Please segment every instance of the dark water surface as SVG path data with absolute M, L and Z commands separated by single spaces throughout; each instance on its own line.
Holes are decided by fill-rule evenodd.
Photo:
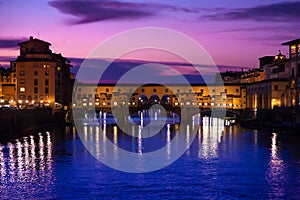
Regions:
M 191 146 L 177 161 L 165 168 L 154 172 L 138 174 L 126 173 L 111 169 L 95 159 L 85 148 L 72 127 L 50 131 L 46 131 L 23 138 L 0 144 L 0 199 L 153 199 L 178 199 L 182 198 L 191 199 L 299 199 L 300 195 L 300 133 L 288 134 L 246 130 L 237 126 L 232 127 L 226 127 L 222 133 L 205 129 L 200 130 Z M 114 127 L 107 127 L 107 138 L 125 149 L 132 147 L 134 152 L 147 151 L 145 145 L 152 146 L 146 143 L 140 144 L 138 140 L 127 140 L 128 135 L 120 133 L 113 134 Z M 167 143 L 176 133 L 175 129 L 171 129 L 171 136 L 167 137 L 169 131 L 164 129 L 154 145 L 158 148 Z M 90 137 L 97 137 L 97 128 L 94 126 L 90 128 Z

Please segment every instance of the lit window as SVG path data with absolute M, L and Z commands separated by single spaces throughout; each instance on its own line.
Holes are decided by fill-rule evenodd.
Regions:
M 59 67 L 57 67 L 57 70 L 60 71 L 62 69 Z
M 296 52 L 296 45 L 294 45 L 290 46 L 290 48 L 291 54 L 295 54 Z
M 19 90 L 21 92 L 25 92 L 25 87 L 20 87 Z

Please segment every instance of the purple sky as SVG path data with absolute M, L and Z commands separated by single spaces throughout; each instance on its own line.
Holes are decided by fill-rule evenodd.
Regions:
M 37 1 L 7 0 L 0 0 L 0 16 L 1 20 L 0 43 L 0 64 L 5 65 L 12 58 L 16 58 L 18 53 L 17 43 L 27 38 L 31 35 L 51 43 L 53 52 L 60 53 L 69 58 L 85 58 L 90 51 L 102 41 L 119 32 L 139 27 L 150 26 L 169 28 L 179 31 L 191 37 L 204 47 L 218 65 L 252 67 L 258 67 L 258 57 L 276 54 L 280 48 L 285 55 L 288 49 L 279 45 L 283 42 L 300 37 L 300 1 L 258 0 L 247 1 L 233 0 L 189 0 L 185 1 L 179 0 L 167 0 L 163 1 L 153 0 L 114 0 L 74 1 L 51 1 L 41 0 Z M 142 59 L 156 60 L 149 54 L 142 57 Z M 141 57 L 128 57 L 132 59 L 141 59 Z M 159 60 L 171 61 L 166 57 Z

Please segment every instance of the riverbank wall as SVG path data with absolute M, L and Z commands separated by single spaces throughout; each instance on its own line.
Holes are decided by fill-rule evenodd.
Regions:
M 261 129 L 276 131 L 281 130 L 294 131 L 292 132 L 297 131 L 300 127 L 300 113 L 295 108 L 285 107 L 278 107 L 271 110 L 267 109 L 258 109 L 254 112 L 253 110 L 251 115 L 249 115 L 250 112 L 246 112 L 248 113 L 247 117 L 245 119 L 241 120 L 241 125 L 245 128 L 251 128 L 260 130 Z
M 0 110 L 0 138 L 14 138 L 21 137 L 25 135 L 27 130 L 37 129 L 40 127 L 47 125 L 56 126 L 60 126 L 65 124 L 64 115 L 65 117 L 65 112 L 59 112 L 53 113 L 51 109 L 33 109 L 31 110 Z

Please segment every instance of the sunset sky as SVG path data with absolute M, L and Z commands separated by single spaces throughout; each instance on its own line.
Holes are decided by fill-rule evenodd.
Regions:
M 51 49 L 57 53 L 62 53 L 65 57 L 73 59 L 85 58 L 92 49 L 101 42 L 113 35 L 126 30 L 148 26 L 174 29 L 191 37 L 205 48 L 217 65 L 251 67 L 258 67 L 258 57 L 269 55 L 275 55 L 280 48 L 283 53 L 287 53 L 286 47 L 281 47 L 282 42 L 298 38 L 300 34 L 300 1 L 260 0 L 245 1 L 237 0 L 205 0 L 167 0 L 163 1 L 153 0 L 109 0 L 81 1 L 53 1 L 41 0 L 37 1 L 9 0 L 0 0 L 0 16 L 1 20 L 0 43 L 0 60 L 2 65 L 8 65 L 8 61 L 17 57 L 18 53 L 17 43 L 32 36 L 52 43 Z M 143 59 L 156 60 L 149 55 L 144 55 Z M 130 59 L 141 59 L 134 56 Z M 167 58 L 160 58 L 167 61 Z

